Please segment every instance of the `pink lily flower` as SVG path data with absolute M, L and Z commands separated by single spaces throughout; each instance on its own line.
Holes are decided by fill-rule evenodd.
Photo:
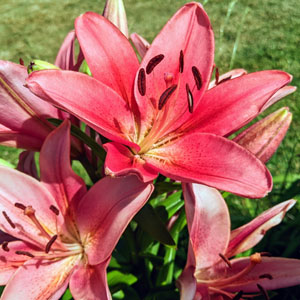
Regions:
M 145 204 L 153 189 L 152 185 L 143 183 L 135 176 L 114 179 L 107 177 L 99 181 L 88 191 L 82 179 L 72 171 L 70 164 L 70 123 L 66 120 L 60 127 L 51 132 L 45 141 L 40 154 L 41 182 L 25 174 L 6 167 L 0 167 L 1 180 L 0 185 L 0 229 L 18 240 L 3 243 L 0 252 L 0 284 L 6 286 L 1 299 L 26 299 L 30 300 L 45 299 L 59 299 L 68 284 L 74 299 L 111 299 L 106 280 L 106 268 L 109 262 L 111 254 L 122 233 L 136 212 Z
M 271 175 L 264 165 L 253 155 L 235 143 L 223 137 L 231 134 L 256 117 L 274 94 L 291 81 L 291 75 L 281 71 L 263 71 L 241 76 L 218 85 L 214 89 L 207 90 L 212 71 L 214 47 L 213 34 L 209 20 L 201 5 L 197 3 L 189 3 L 184 6 L 171 18 L 151 45 L 140 65 L 133 49 L 124 35 L 102 16 L 89 12 L 76 19 L 75 26 L 76 34 L 85 57 L 93 75 L 93 78 L 79 73 L 55 70 L 35 72 L 28 77 L 27 84 L 32 92 L 49 102 L 73 114 L 113 142 L 103 145 L 107 151 L 105 166 L 106 173 L 114 176 L 135 173 L 144 181 L 151 181 L 160 173 L 175 180 L 201 183 L 248 197 L 262 197 L 272 188 Z
M 287 211 L 296 203 L 293 199 L 281 203 L 266 211 L 249 223 L 230 232 L 230 220 L 228 208 L 220 193 L 216 190 L 199 184 L 185 184 L 183 190 L 186 204 L 186 211 L 190 240 L 187 264 L 178 281 L 182 300 L 189 300 L 200 299 L 204 300 L 215 299 L 244 299 L 243 296 L 255 296 L 248 293 L 264 293 L 269 290 L 292 286 L 300 283 L 300 260 L 274 257 L 266 257 L 258 253 L 254 254 L 249 257 L 230 259 L 234 255 L 245 251 L 256 245 L 263 237 L 267 230 L 280 223 Z

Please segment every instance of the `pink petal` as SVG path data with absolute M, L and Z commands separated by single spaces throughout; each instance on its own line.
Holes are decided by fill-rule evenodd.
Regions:
M 146 75 L 146 93 L 143 97 L 138 90 L 138 75 L 136 76 L 135 87 L 135 94 L 141 113 L 142 122 L 148 123 L 148 118 L 153 114 L 153 110 L 157 109 L 160 96 L 161 96 L 168 86 L 165 80 L 165 76 L 167 73 L 174 77 L 172 84 L 177 84 L 178 86 L 174 96 L 168 100 L 168 117 L 166 121 L 170 131 L 174 128 L 178 128 L 186 118 L 190 116 L 188 109 L 188 104 L 186 86 L 187 83 L 193 93 L 194 109 L 198 104 L 209 83 L 211 75 L 214 57 L 214 42 L 213 33 L 209 19 L 201 4 L 195 2 L 184 5 L 167 23 L 153 42 L 142 61 L 141 68 L 147 69 L 148 64 L 152 58 L 158 55 L 164 55 L 164 59 L 155 67 L 151 74 Z M 200 73 L 202 84 L 199 90 L 195 87 L 195 79 L 191 68 L 196 66 Z M 179 71 L 180 65 L 179 63 L 181 50 L 183 54 L 184 65 L 182 74 Z M 142 124 L 142 132 L 144 132 L 146 125 Z M 150 102 L 154 101 L 154 108 Z
M 75 299 L 86 300 L 98 299 L 105 300 L 110 300 L 111 296 L 107 282 L 106 270 L 108 263 L 109 265 L 110 258 L 102 263 L 95 266 L 91 266 L 89 265 L 85 266 L 81 265 L 74 271 L 70 279 L 70 290 L 72 295 Z
M 129 104 L 132 100 L 132 91 L 134 79 L 139 64 L 136 55 L 127 38 L 111 23 L 105 18 L 93 12 L 87 12 L 76 19 L 75 26 L 76 34 L 85 58 L 89 66 L 94 78 L 100 81 L 114 90 Z
M 27 244 L 21 241 L 12 241 L 14 242 L 9 242 L 7 248 L 8 246 L 9 251 L 8 252 L 3 250 L 3 248 L 0 248 L 0 285 L 6 285 L 15 272 L 17 271 L 18 267 L 22 266 L 26 261 L 30 259 L 29 257 L 22 255 L 18 255 L 14 253 L 17 251 L 25 251 L 30 252 L 34 249 Z
M 279 224 L 285 216 L 286 212 L 294 206 L 296 202 L 295 200 L 288 200 L 277 205 L 267 210 L 250 222 L 236 229 L 231 232 L 231 239 L 226 253 L 227 257 L 231 257 L 237 254 L 245 251 L 255 246 L 264 236 L 267 231 L 271 228 Z
M 33 151 L 23 151 L 19 156 L 19 161 L 17 166 L 17 170 L 18 170 L 35 178 L 38 179 L 37 168 L 36 169 L 35 158 L 34 159 L 35 152 Z
M 88 256 L 89 262 L 92 266 L 98 264 L 109 258 L 121 235 L 132 218 L 146 202 L 150 196 L 153 190 L 153 185 L 143 183 L 135 176 L 128 176 L 121 178 L 114 178 L 106 177 L 96 183 L 82 199 L 77 210 L 77 225 L 82 238 L 87 238 L 85 249 Z
M 224 255 L 230 238 L 230 223 L 229 212 L 226 204 L 220 193 L 215 189 L 199 184 L 188 184 L 183 184 L 183 193 L 185 201 L 185 206 L 191 246 L 194 252 L 196 263 L 196 271 L 200 269 L 209 267 L 220 261 L 219 253 Z
M 105 163 L 105 171 L 106 175 L 115 176 L 122 176 L 126 175 L 133 174 L 137 175 L 142 182 L 149 182 L 154 180 L 158 175 L 158 171 L 154 170 L 144 161 L 140 159 L 138 155 L 135 156 L 128 148 L 118 143 L 113 142 L 111 143 L 104 144 L 104 148 L 107 152 Z
M 279 146 L 285 135 L 289 127 L 292 120 L 292 114 L 288 110 L 288 108 L 283 107 L 258 122 L 257 122 L 242 132 L 237 136 L 233 140 L 237 143 L 245 148 L 254 154 L 258 158 L 265 163 L 270 159 Z
M 184 269 L 177 281 L 177 284 L 180 291 L 180 299 L 187 300 L 195 300 L 196 289 L 197 283 L 195 278 L 193 274 L 194 274 L 194 270 L 193 266 L 188 268 Z
M 63 293 L 69 280 L 70 274 L 73 269 L 78 257 L 72 257 L 55 261 L 39 260 L 39 261 L 32 259 L 26 262 L 22 268 L 21 266 L 10 280 L 3 293 L 1 299 L 6 300 L 24 299 L 28 300 L 47 299 L 58 300 Z
M 40 157 L 40 165 L 41 181 L 51 193 L 56 201 L 57 208 L 58 208 L 64 216 L 67 213 L 68 209 L 72 209 L 72 207 L 77 205 L 78 201 L 86 194 L 86 187 L 83 179 L 76 174 L 72 169 L 70 163 L 70 121 L 65 120 L 59 127 L 51 132 L 45 141 L 41 150 Z
M 15 237 L 31 243 L 35 245 L 45 245 L 49 240 L 41 236 L 40 232 L 30 219 L 30 218 L 24 215 L 24 211 L 22 209 L 15 207 L 15 203 L 20 203 L 26 206 L 31 205 L 35 210 L 35 214 L 37 218 L 44 227 L 48 229 L 50 236 L 52 231 L 52 233 L 56 233 L 57 225 L 62 223 L 61 216 L 57 217 L 50 209 L 51 205 L 56 205 L 56 202 L 48 190 L 39 182 L 35 179 L 21 172 L 8 168 L 0 166 L 0 226 L 3 231 Z M 11 221 L 11 222 L 15 224 L 15 228 L 12 227 L 5 216 L 5 213 Z M 28 235 L 24 235 L 23 231 L 27 231 Z
M 233 142 L 224 138 L 210 134 L 200 133 L 185 134 L 171 142 L 167 143 L 161 147 L 152 149 L 144 155 L 144 159 L 152 166 L 156 168 L 160 173 L 172 179 L 187 182 L 196 182 L 251 198 L 262 197 L 272 188 L 272 179 L 270 174 L 262 162 L 249 152 L 240 146 Z
M 150 46 L 150 43 L 141 36 L 136 33 L 132 33 L 130 36 L 130 38 L 136 49 L 141 58 L 143 58 L 148 50 Z
M 27 80 L 28 87 L 33 92 L 49 102 L 71 113 L 108 138 L 129 145 L 136 145 L 127 140 L 132 140 L 135 133 L 134 123 L 132 114 L 127 104 L 115 92 L 105 85 L 94 79 L 86 75 L 77 72 L 53 70 L 33 72 Z
M 247 71 L 243 69 L 234 69 L 232 70 L 221 75 L 220 75 L 219 79 L 218 84 L 220 84 L 230 79 L 233 79 L 241 76 L 247 74 Z M 210 81 L 208 89 L 210 89 L 216 86 L 216 80 Z
M 212 133 L 224 136 L 227 136 L 239 129 L 256 117 L 264 108 L 265 103 L 272 97 L 274 93 L 291 81 L 291 76 L 285 72 L 273 70 L 271 71 L 262 71 L 249 74 L 230 80 L 219 85 L 212 89 L 208 90 L 196 111 L 192 115 L 190 119 L 183 127 L 190 130 L 195 129 L 204 132 Z
M 260 292 L 256 285 L 259 284 L 267 290 L 271 290 L 293 286 L 300 284 L 300 260 L 296 259 L 281 258 L 275 257 L 262 257 L 262 263 L 256 265 L 253 270 L 246 275 L 242 278 L 234 282 L 230 287 L 228 286 L 227 290 L 233 291 L 237 291 L 242 290 L 246 293 L 253 292 Z M 249 258 L 238 258 L 240 259 L 231 260 L 232 268 L 228 269 L 228 273 L 227 276 L 237 273 L 247 266 L 249 263 Z M 259 278 L 260 276 L 267 275 L 271 275 L 272 279 L 266 278 Z

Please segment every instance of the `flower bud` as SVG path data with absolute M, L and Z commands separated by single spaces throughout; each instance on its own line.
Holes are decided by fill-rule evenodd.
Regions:
M 289 111 L 287 107 L 283 107 L 251 126 L 247 129 L 242 132 L 236 137 L 235 136 L 234 141 L 248 150 L 258 157 L 262 162 L 266 163 L 278 148 L 286 133 L 290 125 L 292 119 L 292 115 Z
M 104 7 L 103 16 L 106 18 L 111 22 L 117 27 L 118 27 L 121 32 L 128 38 L 129 36 L 128 32 L 127 19 L 124 5 L 122 0 L 106 0 L 105 9 Z
M 39 60 L 35 60 L 31 61 L 27 68 L 28 75 L 34 71 L 44 70 L 49 69 L 59 69 L 58 67 L 52 64 L 45 61 Z

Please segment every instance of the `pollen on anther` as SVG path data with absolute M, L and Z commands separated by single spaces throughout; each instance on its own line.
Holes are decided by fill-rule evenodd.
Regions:
M 223 255 L 224 254 L 219 253 L 219 255 L 224 262 L 228 265 L 228 267 L 232 268 L 232 265 L 228 258 Z
M 186 89 L 188 104 L 189 112 L 192 113 L 193 111 L 193 103 L 194 105 L 193 95 L 190 89 L 188 84 L 186 84 Z
M 176 89 L 177 87 L 176 83 L 175 85 L 173 85 L 165 90 L 160 97 L 158 105 L 158 109 L 161 110 L 163 108 L 167 101 L 171 96 Z
M 141 96 L 144 96 L 146 92 L 146 77 L 144 68 L 142 68 L 139 70 L 138 77 L 138 90 Z
M 25 210 L 26 208 L 26 206 L 21 203 L 15 203 L 14 206 L 22 210 Z
M 16 228 L 16 226 L 8 216 L 6 212 L 4 211 L 2 211 L 2 213 L 5 218 L 11 227 L 14 229 Z
M 19 250 L 14 252 L 18 255 L 24 255 L 29 257 L 34 258 L 34 255 L 29 252 L 25 251 L 23 251 Z
M 242 290 L 238 292 L 232 299 L 233 300 L 240 300 L 244 293 Z
M 58 236 L 56 235 L 54 235 L 49 241 L 46 246 L 45 248 L 45 252 L 48 253 L 50 251 L 51 247 L 56 240 Z
M 160 54 L 156 56 L 151 59 L 148 63 L 146 67 L 146 73 L 149 74 L 153 71 L 156 66 L 164 59 L 164 55 L 162 54 Z
M 182 49 L 180 52 L 179 61 L 179 72 L 182 73 L 183 73 L 184 67 L 184 57 Z
M 215 80 L 216 86 L 219 82 L 219 71 L 218 67 L 216 67 L 215 72 Z
M 200 90 L 202 86 L 202 78 L 200 72 L 196 66 L 193 66 L 192 69 L 192 71 L 194 78 L 197 89 Z
M 54 214 L 58 216 L 59 215 L 59 211 L 58 208 L 53 205 L 52 204 L 49 208 Z
M 273 278 L 271 274 L 263 274 L 258 277 L 262 279 L 266 278 L 270 280 L 274 279 Z
M 1 246 L 4 251 L 9 252 L 8 243 L 9 242 L 5 241 L 1 244 Z

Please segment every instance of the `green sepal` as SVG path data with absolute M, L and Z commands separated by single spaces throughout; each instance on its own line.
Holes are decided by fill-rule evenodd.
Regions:
M 60 68 L 48 62 L 36 59 L 32 61 L 31 61 L 27 68 L 28 75 L 34 71 L 46 70 L 53 69 L 58 69 Z

